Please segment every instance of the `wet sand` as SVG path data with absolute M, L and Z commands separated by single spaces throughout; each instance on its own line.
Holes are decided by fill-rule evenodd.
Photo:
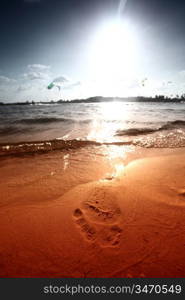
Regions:
M 86 152 L 70 153 L 76 168 L 72 168 L 62 153 L 33 158 L 10 158 L 2 161 L 0 186 L 2 198 L 0 205 L 0 277 L 7 277 L 169 277 L 185 277 L 185 154 L 184 149 L 157 150 L 147 149 L 139 154 L 131 154 L 124 157 L 111 155 L 111 150 L 116 153 L 123 151 L 122 147 L 109 150 L 109 157 L 101 155 L 102 151 L 83 156 Z M 60 156 L 63 163 L 60 167 Z

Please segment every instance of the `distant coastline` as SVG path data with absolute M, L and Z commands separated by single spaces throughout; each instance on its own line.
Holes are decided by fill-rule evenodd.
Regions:
M 158 95 L 154 97 L 144 97 L 140 96 L 136 97 L 107 97 L 97 96 L 84 99 L 65 100 L 61 99 L 56 101 L 53 100 L 49 101 L 33 101 L 33 100 L 22 102 L 14 102 L 8 103 L 4 102 L 0 102 L 0 105 L 30 105 L 49 104 L 55 104 L 74 103 L 92 103 L 111 102 L 152 102 L 161 103 L 159 102 L 165 103 L 169 103 L 167 102 L 174 103 L 180 103 L 185 102 L 185 95 L 173 97 L 167 97 L 162 95 Z

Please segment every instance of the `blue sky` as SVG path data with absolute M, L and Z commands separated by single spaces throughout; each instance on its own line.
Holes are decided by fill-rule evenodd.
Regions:
M 121 9 L 119 13 L 120 1 L 114 0 L 97 0 L 91 1 L 77 0 L 20 0 L 8 1 L 2 0 L 0 6 L 0 26 L 1 30 L 0 39 L 0 101 L 8 102 L 34 100 L 48 100 L 83 98 L 97 95 L 110 96 L 134 96 L 143 95 L 152 96 L 156 94 L 174 95 L 185 93 L 185 22 L 184 18 L 185 10 L 185 3 L 179 0 L 175 1 L 157 0 L 135 0 L 121 1 Z M 59 77 L 65 78 L 61 84 L 61 90 L 55 87 L 51 90 L 47 89 L 48 84 Z M 142 82 L 147 77 L 144 87 Z

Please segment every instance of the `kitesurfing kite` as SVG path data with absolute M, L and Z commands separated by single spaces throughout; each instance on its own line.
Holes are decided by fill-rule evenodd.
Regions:
M 60 90 L 59 91 L 61 90 L 61 86 L 66 82 L 68 82 L 68 79 L 64 78 L 66 77 L 60 76 L 62 77 L 58 77 L 53 80 L 47 87 L 49 90 L 54 89 L 52 88 L 56 87 Z
M 142 80 L 141 83 L 143 87 L 146 85 L 146 80 L 147 82 L 148 78 L 146 78 Z
M 55 83 L 53 82 L 52 82 L 46 87 L 50 90 L 54 87 L 56 86 L 59 90 L 60 92 L 61 88 L 59 85 L 55 85 Z

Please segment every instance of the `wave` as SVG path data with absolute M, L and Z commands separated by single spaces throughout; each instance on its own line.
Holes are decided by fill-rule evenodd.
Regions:
M 176 121 L 167 122 L 164 126 L 163 124 L 162 128 L 167 129 L 171 129 L 178 128 L 182 126 L 185 126 L 185 121 L 183 120 L 174 120 Z
M 75 121 L 72 119 L 63 118 L 49 117 L 42 117 L 40 118 L 25 118 L 18 121 L 16 121 L 16 123 L 29 124 L 45 124 L 59 122 L 71 122 L 71 123 Z
M 108 146 L 138 146 L 146 148 L 174 148 L 185 147 L 185 138 L 179 136 L 173 135 L 174 136 L 169 135 L 154 139 L 154 138 L 150 139 L 149 136 L 145 138 L 134 139 L 129 141 L 109 142 L 98 142 L 90 140 L 76 140 L 78 139 L 70 140 L 56 140 L 58 139 L 53 140 L 43 141 L 27 142 L 7 144 L 0 144 L 0 157 L 15 156 L 42 154 L 57 150 L 64 151 L 73 150 L 77 150 L 80 148 L 91 146 L 93 147 L 105 145 Z
M 34 125 L 40 125 L 44 124 L 64 122 L 70 124 L 77 122 L 76 123 L 84 124 L 88 124 L 92 122 L 92 119 L 78 120 L 63 118 L 39 118 L 33 119 L 29 118 L 25 118 L 14 122 L 15 121 L 9 122 L 14 125 L 9 125 L 0 127 L 0 136 L 12 135 L 14 134 L 25 133 L 36 131 L 39 129 L 37 128 L 35 128 Z M 27 126 L 25 125 L 31 125 L 33 126 Z M 26 126 L 26 128 L 25 130 L 25 126 Z
M 131 129 L 122 130 L 118 130 L 116 134 L 118 136 L 134 136 L 148 134 L 152 133 L 158 130 L 154 129 L 146 128 L 129 128 Z
M 78 122 L 81 124 L 88 124 L 92 122 L 94 120 L 92 119 L 87 119 L 83 120 L 77 121 Z
M 20 134 L 25 133 L 25 128 L 20 127 L 16 126 L 4 126 L 6 127 L 1 127 L 0 130 L 0 136 L 6 136 Z M 30 127 L 26 129 L 26 133 L 28 133 L 33 132 L 38 130 L 33 128 L 34 127 Z
M 22 124 L 41 124 L 56 123 L 60 122 L 71 123 L 77 122 L 87 124 L 91 122 L 92 122 L 93 119 L 76 120 L 75 119 L 65 118 L 48 117 L 42 117 L 40 118 L 35 118 L 37 119 L 30 118 L 26 118 L 19 120 L 14 123 L 19 124 L 17 123 Z
M 18 132 L 17 131 L 16 127 L 11 126 L 7 126 L 7 127 L 0 128 L 0 134 L 1 136 L 14 134 Z
M 144 135 L 153 133 L 161 131 L 176 129 L 185 126 L 185 121 L 183 120 L 176 120 L 174 121 L 168 122 L 160 127 L 156 128 L 131 128 L 124 130 L 117 130 L 116 135 L 117 136 L 131 136 Z
M 18 156 L 24 154 L 46 153 L 51 151 L 58 150 L 65 150 L 76 149 L 88 146 L 92 146 L 111 145 L 130 145 L 133 143 L 131 142 L 122 142 L 104 143 L 88 140 L 76 140 L 78 139 L 70 140 L 59 140 L 55 139 L 55 140 L 42 141 L 28 142 L 17 143 L 7 144 L 0 144 L 0 157 L 5 156 L 15 155 Z
M 82 140 L 77 139 L 69 140 L 56 139 L 44 141 L 37 141 L 13 143 L 12 144 L 4 143 L 0 143 L 0 157 L 12 155 L 21 155 L 28 154 L 45 153 L 50 151 L 59 150 L 64 150 L 77 149 L 83 147 L 90 146 L 113 145 L 130 145 L 148 147 L 185 147 L 185 130 L 173 130 L 185 127 L 185 120 L 176 120 L 174 121 L 168 122 L 160 127 L 156 128 L 133 128 L 122 130 L 117 131 L 116 135 L 121 136 L 130 136 L 129 140 L 116 142 L 114 141 L 109 143 L 107 142 L 99 142 L 91 140 L 86 139 Z M 17 133 L 17 129 L 20 132 L 26 130 L 23 128 L 10 127 L 6 126 L 8 127 L 0 128 L 0 134 L 12 134 Z M 149 134 L 163 131 L 167 133 L 153 136 Z M 31 130 L 34 128 L 30 126 L 27 130 Z M 47 120 L 52 118 L 43 118 Z M 67 119 L 64 119 L 64 123 Z M 88 119 L 83 121 L 89 121 Z M 36 122 L 39 120 L 37 118 Z M 31 120 L 34 122 L 36 120 Z M 148 135 L 147 137 L 144 135 Z

